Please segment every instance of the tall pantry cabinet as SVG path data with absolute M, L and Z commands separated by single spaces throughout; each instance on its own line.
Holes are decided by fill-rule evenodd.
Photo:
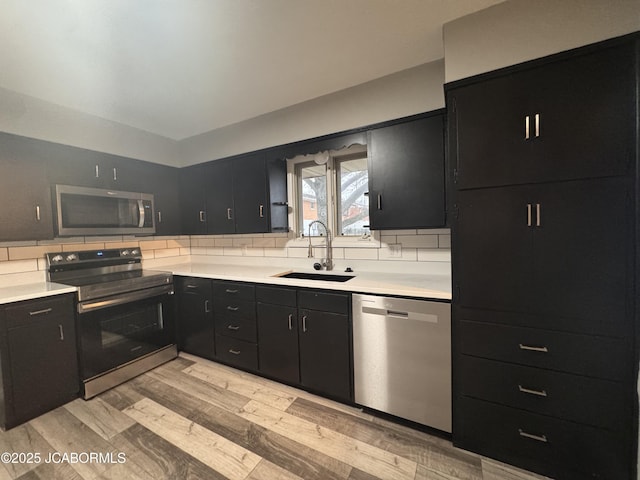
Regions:
M 630 35 L 446 85 L 450 164 L 453 185 L 452 230 L 453 267 L 454 409 L 453 441 L 457 446 L 556 478 L 635 478 L 638 429 L 638 402 L 636 390 L 638 371 L 638 215 L 638 58 L 640 35 Z

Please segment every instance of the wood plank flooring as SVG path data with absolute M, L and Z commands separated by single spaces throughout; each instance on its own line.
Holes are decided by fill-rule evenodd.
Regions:
M 228 367 L 187 355 L 181 357 L 87 401 L 79 399 L 0 435 L 0 452 L 40 453 L 40 462 L 3 463 L 0 467 L 0 480 L 106 480 L 110 479 L 155 480 L 435 480 L 535 480 L 544 478 L 455 448 L 448 440 L 426 434 L 332 401 Z M 53 454 L 54 463 L 44 462 Z M 71 454 L 83 454 L 74 459 Z

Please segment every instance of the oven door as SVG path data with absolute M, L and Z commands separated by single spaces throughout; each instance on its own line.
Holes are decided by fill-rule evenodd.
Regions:
M 174 306 L 173 287 L 168 285 L 78 304 L 78 336 L 80 348 L 80 367 L 82 380 L 87 380 L 162 348 L 175 343 Z

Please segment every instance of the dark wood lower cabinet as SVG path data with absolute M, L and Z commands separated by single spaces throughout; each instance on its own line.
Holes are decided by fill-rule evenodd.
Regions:
M 257 306 L 258 329 L 259 335 L 259 363 L 261 372 L 270 377 L 287 383 L 296 384 L 300 383 L 297 310 L 295 306 L 295 290 L 291 290 L 294 300 L 294 306 L 276 305 L 259 302 Z
M 202 278 L 188 277 L 176 277 L 176 290 L 178 294 L 179 321 L 177 326 L 178 336 L 178 349 L 208 359 L 215 359 L 215 334 L 213 312 L 213 302 L 211 280 Z
M 4 428 L 10 428 L 36 417 L 65 403 L 78 396 L 79 384 L 76 344 L 74 302 L 72 294 L 11 304 L 2 309 L 1 343 L 3 412 L 1 421 Z

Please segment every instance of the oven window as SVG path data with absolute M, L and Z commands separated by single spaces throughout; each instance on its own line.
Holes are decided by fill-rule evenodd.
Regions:
M 116 306 L 86 312 L 78 315 L 78 331 L 80 343 L 80 361 L 83 380 L 88 379 L 159 349 L 175 343 L 175 332 L 173 316 L 173 296 L 169 294 Z

